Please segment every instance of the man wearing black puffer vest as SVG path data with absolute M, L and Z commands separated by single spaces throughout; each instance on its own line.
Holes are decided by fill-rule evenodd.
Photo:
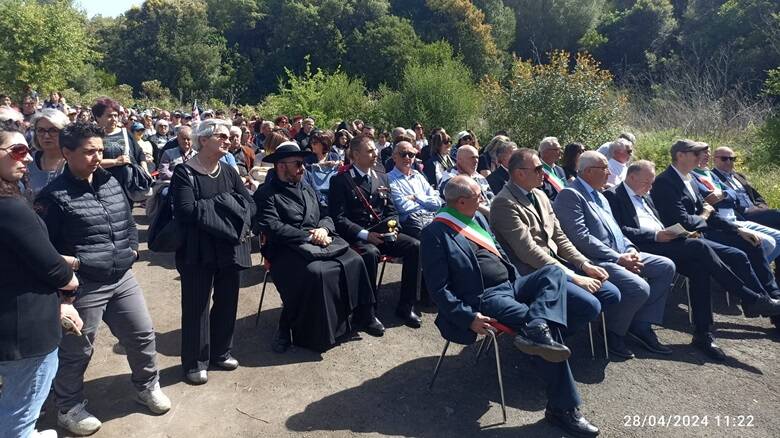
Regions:
M 35 203 L 36 209 L 46 223 L 51 241 L 60 254 L 64 254 L 79 278 L 81 287 L 73 304 L 83 319 L 82 337 L 64 335 L 59 350 L 59 368 L 54 381 L 54 390 L 58 413 L 58 425 L 77 435 L 89 435 L 101 428 L 101 422 L 85 409 L 86 403 L 83 392 L 84 374 L 90 360 L 98 325 L 103 319 L 125 349 L 132 374 L 131 379 L 137 392 L 135 399 L 156 414 L 162 414 L 170 410 L 170 401 L 160 389 L 158 369 L 156 363 L 155 331 L 141 290 L 131 269 L 138 256 L 138 234 L 131 211 L 120 183 L 101 167 L 104 130 L 94 125 L 74 122 L 60 131 L 60 146 L 67 163 L 63 173 L 41 191 Z

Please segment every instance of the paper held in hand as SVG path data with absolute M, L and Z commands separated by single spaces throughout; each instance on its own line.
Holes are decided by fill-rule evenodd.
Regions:
M 668 232 L 670 232 L 679 237 L 682 236 L 687 236 L 691 234 L 691 233 L 686 230 L 681 224 L 677 223 L 673 225 L 665 228 L 663 231 Z

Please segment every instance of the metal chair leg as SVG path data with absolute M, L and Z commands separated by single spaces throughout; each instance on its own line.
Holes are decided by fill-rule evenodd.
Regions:
M 255 324 L 256 328 L 258 326 L 263 302 L 267 284 L 267 281 L 269 273 L 267 270 L 264 275 L 263 285 L 257 312 Z
M 685 278 L 684 283 L 683 283 L 685 288 L 688 302 L 688 309 L 689 323 L 693 326 L 692 309 L 692 305 L 690 292 L 690 288 L 689 279 Z
M 484 337 L 479 341 L 479 345 L 476 353 L 475 360 L 475 365 L 477 365 L 479 361 L 482 354 L 483 350 L 487 344 L 488 337 Z
M 492 331 L 488 331 L 490 337 L 490 341 L 493 343 L 496 362 L 497 376 L 499 386 L 503 419 L 503 424 L 505 424 L 507 420 L 505 401 L 504 391 L 501 368 L 499 348 L 498 344 L 496 340 L 496 336 Z
M 377 292 L 381 286 L 383 277 L 385 270 L 387 262 L 388 261 L 384 261 L 381 269 L 380 274 L 376 288 Z
M 487 335 L 484 339 L 483 343 L 485 348 L 484 347 L 484 351 L 481 347 L 479 354 L 480 353 L 477 358 L 477 362 L 479 361 L 480 357 L 484 354 L 488 354 L 491 344 L 495 338 L 496 337 L 487 337 Z
M 447 340 L 445 344 L 444 348 L 436 364 L 432 378 L 428 389 L 432 390 L 435 381 L 438 375 L 440 368 L 441 365 L 446 354 L 448 348 L 450 344 L 450 340 Z
M 588 322 L 588 330 L 590 346 L 592 357 L 595 361 L 595 352 L 592 327 L 592 322 Z
M 605 312 L 602 312 L 601 315 L 603 330 L 604 344 L 605 354 L 605 358 L 609 360 L 608 348 L 607 333 L 607 329 L 605 317 Z
M 729 307 L 731 306 L 730 301 L 730 294 L 727 290 L 726 295 L 726 301 L 727 307 Z

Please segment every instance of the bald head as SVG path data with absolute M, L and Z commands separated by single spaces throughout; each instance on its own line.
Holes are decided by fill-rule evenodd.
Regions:
M 734 167 L 736 162 L 736 156 L 734 152 L 731 148 L 727 147 L 719 147 L 714 150 L 713 156 L 713 163 L 714 167 L 723 172 L 730 173 L 734 171 Z
M 478 152 L 476 148 L 470 145 L 463 145 L 457 149 L 456 158 L 456 164 L 458 169 L 462 174 L 469 175 L 473 175 L 476 173 L 478 162 Z

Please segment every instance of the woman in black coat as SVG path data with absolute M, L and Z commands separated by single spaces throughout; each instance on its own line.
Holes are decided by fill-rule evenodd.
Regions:
M 237 310 L 240 275 L 241 270 L 251 267 L 249 230 L 255 209 L 254 203 L 241 178 L 234 168 L 220 161 L 221 157 L 229 153 L 229 122 L 212 118 L 199 123 L 193 130 L 193 147 L 199 154 L 175 168 L 171 186 L 175 216 L 186 229 L 184 245 L 176 252 L 176 267 L 181 276 L 182 300 L 181 358 L 183 370 L 188 381 L 195 384 L 207 383 L 207 370 L 210 364 L 229 370 L 237 368 L 239 363 L 231 354 L 233 335 Z M 209 311 L 210 298 L 214 304 Z
M 79 285 L 71 267 L 50 243 L 45 225 L 20 193 L 18 182 L 27 171 L 27 166 L 32 160 L 24 135 L 11 124 L 0 125 L 0 209 L 3 213 L 0 217 L 0 376 L 2 380 L 2 395 L 0 399 L 0 431 L 6 436 L 33 436 L 35 423 L 48 393 L 58 365 L 58 346 L 61 336 L 60 317 L 70 318 L 80 330 L 81 321 L 71 304 L 60 304 L 57 290 L 73 292 Z

